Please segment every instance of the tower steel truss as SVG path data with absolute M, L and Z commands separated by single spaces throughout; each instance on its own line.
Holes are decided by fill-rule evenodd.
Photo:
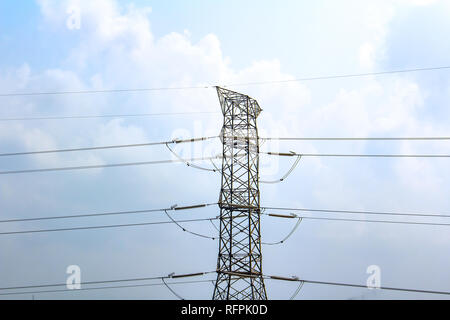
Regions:
M 259 157 L 259 148 L 257 124 L 256 119 L 262 110 L 257 101 L 246 95 L 222 88 L 216 87 L 224 119 L 221 135 L 221 140 L 223 145 L 222 178 L 221 189 L 219 201 L 220 211 L 220 228 L 219 251 L 217 269 L 217 279 L 213 296 L 213 300 L 266 300 L 267 298 L 262 272 L 261 236 L 260 229 Z

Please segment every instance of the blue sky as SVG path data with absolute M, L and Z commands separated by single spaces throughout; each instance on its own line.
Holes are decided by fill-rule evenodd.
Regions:
M 0 93 L 203 85 L 246 82 L 448 65 L 449 4 L 444 1 L 284 1 L 282 6 L 273 1 L 117 1 L 53 1 L 0 2 Z M 260 136 L 369 136 L 448 136 L 450 131 L 448 102 L 450 91 L 448 70 L 386 76 L 232 88 L 256 98 L 264 110 L 259 119 Z M 365 284 L 368 265 L 380 265 L 383 285 L 447 291 L 450 239 L 446 227 L 402 226 L 337 222 L 303 221 L 298 231 L 283 246 L 263 247 L 264 273 Z M 82 281 L 215 270 L 218 244 L 182 233 L 174 226 L 0 237 L 0 286 L 65 282 L 65 268 L 73 263 L 81 266 Z M 180 165 L 155 166 L 4 176 L 0 181 L 0 218 L 5 219 L 153 208 L 218 201 L 220 177 Z M 448 191 L 450 171 L 446 159 L 305 159 L 283 184 L 261 186 L 262 205 L 320 208 L 449 213 Z M 0 122 L 0 149 L 6 152 L 148 142 L 183 137 L 215 135 L 220 132 L 221 114 L 177 117 Z M 146 93 L 12 97 L 0 97 L 0 118 L 193 111 L 220 111 L 215 91 L 211 89 Z M 169 159 L 171 155 L 164 147 L 155 147 L 0 159 L 1 170 Z M 448 142 L 285 142 L 262 145 L 269 150 L 332 153 L 450 153 Z M 431 296 L 305 285 L 297 299 L 374 297 L 379 298 L 427 298 Z M 164 287 L 57 294 L 40 294 L 34 298 L 101 298 L 174 299 Z M 0 231 L 69 226 L 143 222 L 166 219 L 163 215 L 1 225 Z M 261 179 L 277 179 L 289 168 L 289 160 L 261 158 Z M 289 232 L 293 224 L 262 219 L 263 241 L 276 241 Z M 176 149 L 185 156 L 205 155 L 221 149 L 217 141 L 192 145 Z M 176 288 L 186 298 L 211 298 L 211 283 Z M 296 291 L 293 284 L 267 282 L 269 298 L 287 299 L 286 292 Z M 80 8 L 81 29 L 67 29 L 68 7 Z M 206 217 L 218 215 L 218 208 L 211 207 L 175 217 Z M 196 231 L 215 233 L 210 224 L 191 225 Z

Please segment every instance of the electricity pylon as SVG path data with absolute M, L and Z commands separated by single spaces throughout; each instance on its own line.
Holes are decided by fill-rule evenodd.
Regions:
M 223 147 L 222 172 L 222 179 L 219 203 L 220 211 L 220 229 L 219 250 L 217 270 L 217 279 L 213 296 L 213 300 L 266 300 L 267 298 L 262 271 L 261 237 L 260 228 L 259 158 L 259 143 L 256 119 L 262 110 L 255 100 L 246 95 L 218 87 L 216 87 L 220 102 L 224 120 L 221 136 Z

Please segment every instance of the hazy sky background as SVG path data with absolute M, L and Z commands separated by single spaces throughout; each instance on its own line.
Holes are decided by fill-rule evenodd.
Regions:
M 106 1 L 0 1 L 0 93 L 213 85 L 449 65 L 450 5 L 448 1 L 267 1 Z M 360 78 L 232 87 L 257 99 L 263 110 L 259 119 L 260 136 L 312 137 L 449 136 L 450 71 L 446 70 Z M 284 245 L 263 247 L 263 272 L 270 275 L 295 276 L 316 280 L 366 284 L 368 265 L 381 266 L 381 285 L 434 290 L 450 290 L 450 234 L 447 227 L 377 224 L 304 220 L 297 231 Z M 0 287 L 66 282 L 68 265 L 80 265 L 83 281 L 118 279 L 216 270 L 218 243 L 183 233 L 174 225 L 0 236 Z M 145 209 L 218 201 L 220 176 L 174 164 L 162 165 L 0 176 L 0 219 L 6 219 Z M 305 158 L 285 183 L 261 186 L 261 205 L 333 209 L 439 213 L 450 213 L 450 170 L 448 159 Z M 9 152 L 145 142 L 220 134 L 221 114 L 145 118 L 18 121 L 0 122 L 0 152 Z M 197 111 L 221 111 L 214 88 L 192 90 L 105 94 L 11 97 L 0 97 L 0 118 Z M 142 148 L 0 158 L 0 170 L 7 170 L 172 159 L 165 147 Z M 332 153 L 450 153 L 449 142 L 286 142 L 262 145 L 263 150 Z M 158 221 L 167 220 L 163 213 L 143 215 L 0 224 L 0 231 Z M 155 287 L 35 295 L 35 299 L 175 299 L 167 288 Z M 407 298 L 437 298 L 429 295 L 310 285 L 306 284 L 296 299 Z M 295 222 L 262 217 L 263 241 L 271 242 L 284 238 Z M 290 160 L 261 157 L 261 179 L 277 179 L 290 167 Z M 185 299 L 211 299 L 213 286 L 209 283 L 173 287 Z M 286 299 L 296 290 L 296 283 L 266 281 L 269 299 Z M 184 156 L 208 155 L 220 149 L 219 141 L 182 146 L 176 149 Z M 175 219 L 213 217 L 220 213 L 217 207 L 174 213 Z M 70 8 L 80 9 L 81 24 L 79 30 L 66 27 Z M 195 231 L 213 235 L 215 230 L 208 222 L 189 225 Z M 401 216 L 402 221 L 450 222 L 445 219 L 416 219 Z M 309 216 L 350 218 L 346 215 L 310 213 Z M 32 299 L 31 294 L 10 297 Z M 356 215 L 354 219 L 375 217 Z

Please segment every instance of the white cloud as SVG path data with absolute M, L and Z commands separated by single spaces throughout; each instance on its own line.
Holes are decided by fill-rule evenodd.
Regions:
M 41 1 L 43 16 L 50 22 L 62 22 L 60 18 L 66 5 L 80 5 L 83 18 L 82 41 L 72 49 L 69 61 L 76 61 L 71 71 L 47 71 L 48 82 L 62 83 L 66 82 L 75 87 L 83 87 L 76 75 L 79 70 L 96 70 L 91 77 L 96 85 L 114 88 L 152 86 L 182 86 L 217 83 L 241 83 L 270 80 L 290 80 L 296 77 L 282 72 L 281 61 L 275 60 L 254 61 L 249 67 L 238 70 L 233 69 L 228 58 L 222 52 L 219 39 L 213 34 L 208 34 L 194 44 L 189 34 L 172 32 L 156 40 L 151 31 L 148 11 L 130 7 L 123 8 L 115 1 L 78 2 Z M 259 123 L 268 136 L 327 135 L 354 136 L 391 135 L 419 132 L 427 124 L 418 116 L 426 94 L 413 80 L 403 80 L 394 76 L 389 80 L 369 79 L 352 89 L 340 88 L 334 98 L 323 104 L 315 105 L 317 91 L 312 92 L 305 83 L 290 83 L 286 85 L 246 86 L 234 88 L 256 97 L 264 110 Z M 361 67 L 374 70 L 385 53 L 385 39 L 389 31 L 389 25 L 399 8 L 397 3 L 384 2 L 380 4 L 376 2 L 367 6 L 363 11 L 366 38 L 360 45 L 359 56 Z M 164 110 L 178 111 L 181 105 L 184 110 L 210 110 L 218 107 L 215 94 L 200 92 L 178 92 L 163 99 L 158 97 L 135 97 L 140 104 L 164 105 Z M 100 134 L 95 143 L 116 141 L 149 140 L 149 132 L 121 122 L 115 122 L 102 126 Z M 202 131 L 210 133 L 218 131 L 217 121 L 203 124 Z M 268 164 L 265 172 L 270 175 L 278 174 L 282 168 Z M 368 147 L 364 144 L 350 148 L 343 146 L 343 150 L 362 152 Z M 310 143 L 305 143 L 302 150 L 320 151 L 316 146 Z M 315 164 L 320 167 L 323 161 L 317 160 Z M 434 135 L 431 128 L 427 134 Z

